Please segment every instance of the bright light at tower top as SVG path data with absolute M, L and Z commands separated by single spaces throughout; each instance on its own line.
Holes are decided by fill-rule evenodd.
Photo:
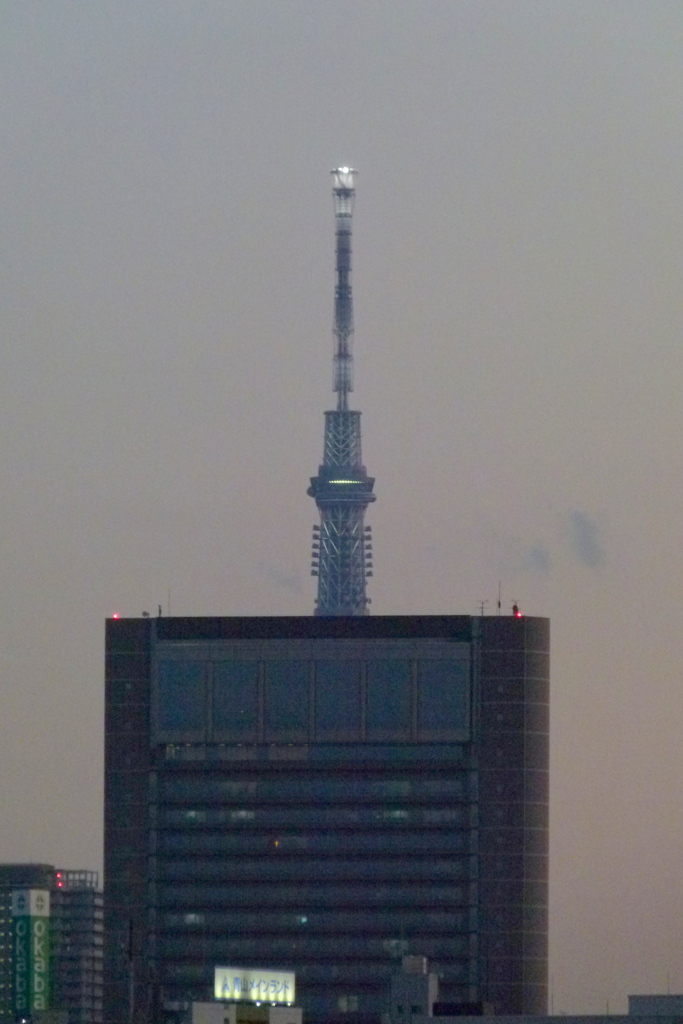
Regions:
M 335 191 L 338 190 L 353 190 L 355 187 L 355 181 L 358 171 L 354 169 L 344 166 L 331 171 L 334 183 L 333 187 Z

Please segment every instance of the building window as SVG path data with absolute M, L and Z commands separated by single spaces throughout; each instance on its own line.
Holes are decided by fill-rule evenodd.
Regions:
M 418 728 L 421 735 L 426 738 L 450 737 L 467 733 L 469 729 L 469 674 L 468 665 L 462 661 L 424 660 L 419 662 L 418 685 Z
M 254 661 L 222 661 L 213 663 L 213 692 L 212 723 L 214 734 L 229 735 L 236 738 L 256 738 L 258 725 L 258 663 Z
M 342 995 L 338 997 L 337 1003 L 338 1009 L 342 1012 L 357 1012 L 359 1008 L 359 999 L 358 995 L 352 995 Z
M 157 719 L 160 730 L 170 732 L 198 732 L 203 730 L 205 722 L 205 667 L 201 662 L 170 660 L 159 660 L 158 669 L 158 696 Z
M 366 735 L 371 740 L 401 739 L 410 737 L 411 725 L 411 665 L 408 660 L 368 661 L 367 669 Z
M 309 726 L 310 682 L 310 663 L 303 661 L 277 661 L 265 663 L 265 731 L 267 740 L 304 740 L 308 738 Z
M 316 706 L 315 710 L 316 736 L 317 740 L 360 739 L 360 662 L 321 660 L 316 662 Z

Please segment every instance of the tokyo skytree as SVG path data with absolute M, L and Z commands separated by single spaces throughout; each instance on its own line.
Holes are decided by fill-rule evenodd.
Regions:
M 315 500 L 320 516 L 320 525 L 313 526 L 312 575 L 319 578 L 315 615 L 322 616 L 367 615 L 370 600 L 366 595 L 366 578 L 372 576 L 372 550 L 371 527 L 363 525 L 366 507 L 376 499 L 373 493 L 374 478 L 369 477 L 362 462 L 360 412 L 348 409 L 348 397 L 353 388 L 353 362 L 352 345 L 354 326 L 351 281 L 351 256 L 352 222 L 357 171 L 345 166 L 332 170 L 336 237 L 336 277 L 333 332 L 334 338 L 333 389 L 337 396 L 336 409 L 325 412 L 323 461 L 307 492 Z

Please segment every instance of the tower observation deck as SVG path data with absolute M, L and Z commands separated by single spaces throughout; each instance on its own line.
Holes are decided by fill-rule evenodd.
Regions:
M 333 389 L 337 395 L 337 408 L 325 412 L 323 461 L 307 492 L 315 500 L 320 516 L 320 524 L 313 527 L 312 575 L 319 578 L 315 612 L 318 616 L 367 615 L 369 600 L 366 596 L 366 578 L 372 575 L 372 544 L 370 527 L 364 525 L 365 508 L 376 499 L 373 493 L 374 478 L 369 477 L 362 462 L 360 412 L 348 410 L 348 397 L 353 388 L 353 363 L 352 342 L 354 329 L 351 278 L 352 221 L 357 171 L 347 167 L 332 170 L 336 236 L 336 280 L 334 310 L 334 360 Z

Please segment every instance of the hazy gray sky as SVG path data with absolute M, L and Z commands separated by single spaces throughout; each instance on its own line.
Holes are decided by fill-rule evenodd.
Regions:
M 552 617 L 551 954 L 555 1011 L 594 1012 L 624 1008 L 627 992 L 683 988 L 681 596 L 683 591 L 682 354 L 683 7 L 679 0 L 184 0 L 0 0 L 0 326 L 0 689 L 0 859 L 41 859 L 72 867 L 98 867 L 101 857 L 103 622 L 108 614 L 136 615 L 171 601 L 171 614 L 308 614 L 315 594 L 308 568 L 315 507 L 304 491 L 322 456 L 323 410 L 331 405 L 333 234 L 330 168 L 348 162 L 360 170 L 355 220 L 356 406 L 363 411 L 365 460 L 379 499 L 369 512 L 375 539 L 374 613 L 475 613 L 482 598 L 493 611 L 500 579 L 505 605 Z

